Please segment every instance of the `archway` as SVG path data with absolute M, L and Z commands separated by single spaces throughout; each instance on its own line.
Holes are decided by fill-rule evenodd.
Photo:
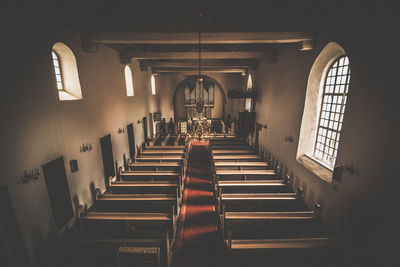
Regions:
M 179 83 L 174 92 L 173 96 L 172 103 L 174 107 L 174 120 L 186 120 L 185 101 L 185 86 L 189 83 L 193 83 L 199 76 L 194 75 L 192 76 L 186 77 L 183 81 Z M 214 95 L 213 99 L 214 103 L 211 114 L 210 118 L 220 119 L 224 119 L 225 115 L 226 96 L 222 86 L 218 81 L 209 76 L 205 75 L 201 77 L 203 77 L 205 82 L 213 84 L 214 91 Z

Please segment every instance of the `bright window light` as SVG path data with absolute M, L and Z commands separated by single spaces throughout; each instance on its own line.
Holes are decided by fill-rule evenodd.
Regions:
M 252 80 L 252 78 L 250 74 L 248 75 L 247 88 L 248 89 L 249 89 L 253 87 Z
M 245 110 L 249 111 L 249 112 L 251 111 L 252 99 L 250 98 L 246 98 L 245 101 Z M 247 85 L 247 89 L 249 89 L 253 87 L 252 82 L 252 78 L 250 74 L 248 76 Z
M 339 144 L 339 140 L 341 132 L 343 119 L 347 97 L 350 78 L 349 58 L 345 56 L 336 60 L 331 66 L 326 77 L 323 94 L 318 127 L 313 156 L 317 159 L 333 167 L 335 163 Z
M 130 68 L 127 64 L 125 67 L 125 74 L 126 88 L 127 96 L 134 96 L 134 90 L 133 86 L 132 73 Z
M 55 72 L 55 74 L 57 85 L 57 89 L 59 90 L 63 90 L 63 81 L 61 73 L 61 68 L 59 58 L 57 54 L 53 51 L 52 52 L 53 64 Z
M 152 75 L 151 78 L 151 83 L 152 95 L 155 95 L 156 94 L 155 79 L 155 75 Z

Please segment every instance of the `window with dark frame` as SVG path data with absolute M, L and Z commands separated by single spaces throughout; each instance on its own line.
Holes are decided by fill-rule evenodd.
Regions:
M 334 167 L 337 155 L 345 107 L 347 100 L 348 89 L 350 80 L 350 73 L 349 60 L 346 55 L 335 60 L 329 69 L 325 80 L 322 98 L 320 114 L 317 133 L 315 143 L 313 157 L 331 167 Z
M 55 51 L 53 50 L 52 52 L 53 64 L 55 72 L 56 79 L 57 85 L 57 89 L 60 90 L 64 90 L 63 83 L 61 68 L 59 57 Z

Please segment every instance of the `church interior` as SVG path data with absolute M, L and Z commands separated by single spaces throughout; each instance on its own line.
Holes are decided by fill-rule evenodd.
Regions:
M 395 80 L 400 52 L 397 43 L 400 20 L 395 7 L 384 1 L 371 3 L 356 1 L 208 1 L 110 1 L 106 0 L 8 1 L 2 4 L 2 57 L 1 102 L 0 265 L 13 267 L 136 266 L 178 267 L 201 266 L 399 266 L 396 245 L 400 239 L 397 219 L 399 182 L 396 178 L 395 145 L 398 114 L 395 110 L 398 91 Z

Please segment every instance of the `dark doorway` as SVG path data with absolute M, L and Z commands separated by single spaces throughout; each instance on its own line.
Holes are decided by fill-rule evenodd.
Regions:
M 113 177 L 115 176 L 114 162 L 113 155 L 111 139 L 111 135 L 106 135 L 100 139 L 101 148 L 103 165 L 104 169 L 105 181 L 106 186 L 108 189 L 108 180 L 110 176 Z
M 145 117 L 143 117 L 143 124 L 144 136 L 144 140 L 147 145 L 148 143 L 148 135 L 147 122 L 147 118 Z
M 134 132 L 133 123 L 127 125 L 127 131 L 129 147 L 130 158 L 133 159 L 135 155 L 135 145 Z
M 61 229 L 74 215 L 68 182 L 63 157 L 60 157 L 42 166 L 47 189 L 50 202 L 55 223 L 57 229 Z
M 29 262 L 28 257 L 22 238 L 15 215 L 12 204 L 8 189 L 4 186 L 0 186 L 0 263 L 4 266 L 28 266 Z

